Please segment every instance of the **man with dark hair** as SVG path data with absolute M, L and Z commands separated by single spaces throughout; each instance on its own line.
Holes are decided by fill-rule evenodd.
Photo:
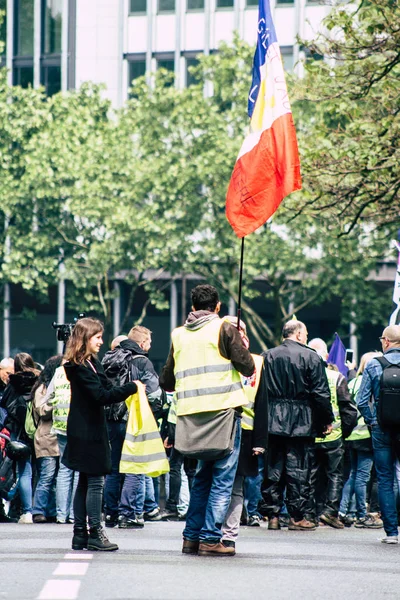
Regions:
M 329 387 L 323 363 L 318 354 L 306 346 L 308 332 L 304 323 L 293 319 L 284 324 L 282 335 L 284 340 L 281 345 L 264 353 L 264 364 L 269 406 L 268 428 L 269 432 L 269 448 L 265 478 L 262 487 L 263 501 L 259 511 L 269 518 L 268 529 L 280 529 L 279 515 L 283 505 L 283 495 L 286 487 L 286 504 L 290 516 L 289 529 L 301 531 L 315 529 L 315 524 L 305 519 L 308 503 L 311 454 L 310 452 L 315 436 L 323 436 L 331 431 L 334 417 L 331 407 Z
M 161 386 L 168 391 L 177 391 L 177 416 L 194 415 L 236 409 L 236 420 L 240 421 L 240 408 L 248 403 L 241 382 L 240 373 L 247 377 L 253 374 L 255 367 L 252 356 L 243 343 L 239 331 L 230 323 L 219 318 L 220 303 L 217 290 L 208 284 L 195 287 L 192 291 L 192 310 L 183 326 L 172 331 L 172 346 L 160 379 Z M 200 461 L 192 484 L 189 508 L 187 513 L 182 552 L 188 554 L 232 556 L 236 553 L 232 546 L 225 546 L 221 541 L 223 524 L 228 510 L 239 457 L 241 423 L 236 428 L 233 451 L 222 459 L 211 461 Z

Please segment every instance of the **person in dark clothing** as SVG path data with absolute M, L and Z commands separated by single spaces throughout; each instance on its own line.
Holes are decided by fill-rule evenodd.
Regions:
M 126 432 L 127 416 L 127 410 L 125 402 L 119 404 L 115 404 L 105 409 L 111 448 L 112 472 L 106 477 L 105 488 L 105 497 L 106 527 L 135 528 L 140 528 L 144 527 L 144 521 L 161 520 L 160 511 L 154 497 L 153 481 L 149 478 L 147 487 L 153 490 L 150 498 L 146 499 L 145 495 L 146 483 L 144 475 L 128 474 L 124 476 L 119 473 L 119 466 L 123 444 Z M 140 326 L 134 326 L 129 332 L 128 336 L 119 336 L 112 342 L 112 349 L 105 354 L 102 363 L 107 376 L 113 383 L 120 384 L 135 380 L 140 381 L 146 386 L 146 395 L 156 420 L 162 405 L 163 393 L 159 384 L 159 379 L 153 365 L 148 356 L 152 341 L 150 329 Z
M 310 474 L 310 450 L 316 436 L 322 436 L 331 432 L 334 417 L 331 406 L 329 387 L 323 364 L 319 356 L 306 346 L 307 338 L 307 329 L 303 322 L 291 320 L 284 325 L 282 334 L 283 344 L 263 354 L 269 406 L 268 428 L 269 432 L 269 447 L 266 472 L 262 486 L 262 499 L 259 511 L 269 519 L 268 529 L 280 529 L 279 516 L 284 500 L 284 491 L 286 487 L 286 506 L 290 516 L 289 530 L 315 530 L 315 524 L 308 521 L 305 517 L 308 501 L 308 485 Z
M 32 443 L 25 431 L 25 421 L 27 409 L 27 403 L 31 397 L 31 391 L 35 383 L 40 372 L 36 368 L 35 364 L 31 356 L 26 353 L 18 353 L 14 359 L 14 367 L 15 373 L 9 375 L 9 383 L 4 392 L 1 403 L 7 412 L 5 427 L 10 431 L 12 439 L 17 439 L 32 447 Z M 22 514 L 18 523 L 27 524 L 32 524 L 32 473 L 31 458 L 19 460 L 17 465 L 18 477 L 18 491 L 20 496 L 22 508 Z
M 104 409 L 105 405 L 121 402 L 137 391 L 137 386 L 133 381 L 121 386 L 113 386 L 106 376 L 102 364 L 96 359 L 102 343 L 103 324 L 96 319 L 84 318 L 77 321 L 67 345 L 64 368 L 71 387 L 71 401 L 67 424 L 67 443 L 62 462 L 70 469 L 79 472 L 79 480 L 74 499 L 74 534 L 71 547 L 76 551 L 85 548 L 92 550 L 113 551 L 118 549 L 118 545 L 110 543 L 101 526 L 101 512 L 104 481 L 104 475 L 111 472 L 111 455 Z M 90 526 L 90 536 L 87 530 L 87 518 Z
M 320 519 L 323 523 L 337 529 L 343 529 L 344 525 L 339 518 L 339 508 L 343 487 L 343 463 L 344 445 L 343 440 L 349 436 L 357 424 L 357 411 L 355 403 L 351 398 L 346 379 L 337 369 L 334 365 L 327 365 L 328 352 L 326 343 L 321 338 L 315 338 L 309 342 L 309 347 L 315 350 L 324 362 L 330 390 L 332 408 L 335 418 L 332 432 L 324 438 L 317 438 L 312 448 L 312 463 L 310 485 L 310 509 L 307 516 L 309 520 L 318 524 Z

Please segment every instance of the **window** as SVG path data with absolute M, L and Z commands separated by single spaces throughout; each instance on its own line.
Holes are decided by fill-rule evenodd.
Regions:
M 62 8 L 63 0 L 43 0 L 43 54 L 50 54 L 61 53 L 61 42 L 62 20 Z
M 33 56 L 33 51 L 34 29 L 33 25 L 34 21 L 34 0 L 17 0 L 15 3 L 16 41 L 16 45 L 15 52 L 17 56 Z
M 293 71 L 294 61 L 293 51 L 293 47 L 291 46 L 283 46 L 281 47 L 281 51 L 283 66 L 285 71 Z
M 0 16 L 0 57 L 5 55 L 6 53 L 6 13 L 5 15 L 6 9 L 6 0 L 0 0 L 0 10 L 2 13 Z
M 33 85 L 33 66 L 22 66 L 20 67 L 14 67 L 13 72 L 13 85 L 18 85 L 24 88 L 26 88 Z
M 158 0 L 158 13 L 169 12 L 174 12 L 175 10 L 175 0 Z
M 61 90 L 61 66 L 46 66 L 42 68 L 42 83 L 46 90 L 47 96 L 51 96 L 55 94 Z
M 162 68 L 172 73 L 174 73 L 175 69 L 175 62 L 173 57 L 166 56 L 162 56 L 160 57 L 156 57 L 157 66 L 157 70 Z M 173 85 L 174 83 L 174 78 L 171 77 L 169 81 L 165 83 L 168 87 Z
M 146 74 L 146 61 L 144 60 L 134 60 L 129 62 L 129 86 L 131 86 L 132 81 Z
M 188 57 L 190 58 L 186 58 L 186 87 L 188 87 L 192 85 L 195 85 L 199 83 L 199 79 L 194 74 L 190 72 L 190 67 L 194 67 L 198 65 L 199 64 L 199 60 L 197 58 L 193 57 Z
M 130 0 L 130 13 L 146 13 L 147 11 L 147 0 Z
M 233 0 L 217 0 L 216 5 L 217 8 L 232 8 L 233 6 Z
M 294 4 L 294 0 L 277 0 L 277 5 L 292 5 Z
M 193 11 L 204 10 L 204 0 L 187 0 L 187 11 Z
M 258 0 L 246 0 L 246 6 L 249 7 L 258 6 Z

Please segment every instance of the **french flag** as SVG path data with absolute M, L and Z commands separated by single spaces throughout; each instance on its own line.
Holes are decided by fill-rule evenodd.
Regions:
M 253 78 L 248 100 L 248 112 L 250 119 L 250 131 L 243 143 L 232 174 L 226 198 L 226 213 L 228 220 L 237 236 L 241 238 L 253 232 L 272 216 L 283 199 L 292 192 L 301 189 L 300 162 L 295 129 L 286 85 L 282 60 L 270 9 L 269 0 L 259 0 L 258 39 L 253 65 Z

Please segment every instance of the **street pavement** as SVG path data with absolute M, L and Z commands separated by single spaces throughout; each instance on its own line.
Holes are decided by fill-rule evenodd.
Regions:
M 0 524 L 0 600 L 236 600 L 337 600 L 363 600 L 396 599 L 400 598 L 400 546 L 382 544 L 378 541 L 384 534 L 383 530 L 344 529 L 340 530 L 322 527 L 312 532 L 268 531 L 265 523 L 259 528 L 241 527 L 236 556 L 232 558 L 187 556 L 181 554 L 181 533 L 183 524 L 179 522 L 146 523 L 144 530 L 107 529 L 110 539 L 119 544 L 120 551 L 111 553 L 92 552 L 73 552 L 70 548 L 73 526 L 50 524 L 38 525 Z

